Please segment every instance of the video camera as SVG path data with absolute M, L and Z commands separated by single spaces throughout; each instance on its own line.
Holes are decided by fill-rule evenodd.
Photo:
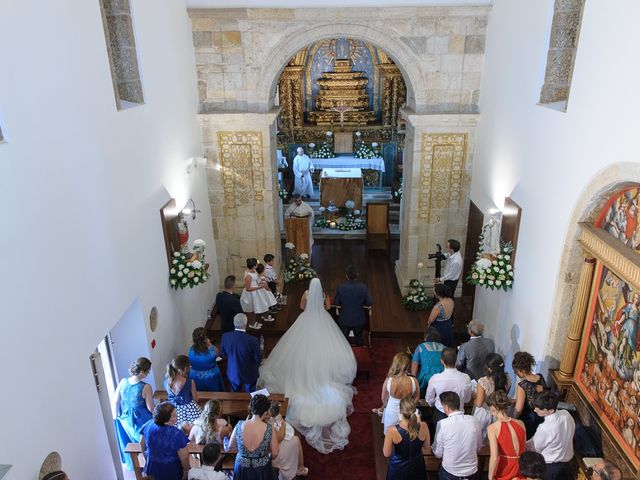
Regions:
M 441 261 L 446 259 L 446 255 L 442 253 L 442 248 L 441 246 L 438 242 L 436 245 L 437 249 L 436 253 L 428 254 L 428 259 L 434 259 L 437 261 Z
M 435 261 L 435 277 L 440 279 L 441 273 L 441 267 L 442 261 L 447 258 L 445 254 L 442 251 L 441 245 L 437 243 L 436 245 L 437 249 L 436 253 L 428 254 L 428 259 L 431 259 Z

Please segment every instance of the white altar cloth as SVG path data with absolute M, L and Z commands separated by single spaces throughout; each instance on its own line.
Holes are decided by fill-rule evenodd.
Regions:
M 383 158 L 378 157 L 370 159 L 364 159 L 356 158 L 353 156 L 339 156 L 337 157 L 328 159 L 314 158 L 311 159 L 315 169 L 336 168 L 351 168 L 370 169 L 385 172 L 385 166 Z
M 360 168 L 323 168 L 322 173 L 322 178 L 362 178 L 362 173 Z

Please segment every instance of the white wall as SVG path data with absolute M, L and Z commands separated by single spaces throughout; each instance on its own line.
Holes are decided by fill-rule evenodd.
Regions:
M 500 350 L 507 353 L 516 341 L 521 349 L 529 351 L 539 360 L 545 360 L 548 335 L 551 329 L 553 304 L 556 290 L 563 280 L 559 265 L 570 221 L 582 191 L 606 166 L 616 162 L 637 161 L 637 122 L 635 114 L 640 106 L 637 80 L 640 76 L 640 58 L 632 53 L 640 41 L 637 20 L 640 16 L 640 3 L 633 0 L 617 0 L 613 2 L 586 2 L 567 113 L 536 105 L 543 80 L 554 1 L 495 0 L 489 21 L 482 89 L 481 112 L 471 198 L 486 213 L 494 206 L 501 208 L 504 196 L 510 196 L 523 208 L 515 270 L 514 290 L 508 293 L 492 293 L 478 288 L 474 315 L 487 323 L 487 335 L 494 337 Z
M 4 413 L 0 435 L 0 463 L 13 464 L 8 480 L 36 479 L 41 460 L 53 449 L 61 453 L 64 467 L 72 478 L 115 479 L 88 358 L 102 337 L 112 328 L 137 296 L 146 319 L 153 305 L 159 309 L 159 328 L 152 336 L 158 344 L 151 354 L 159 384 L 166 360 L 184 350 L 191 328 L 202 323 L 217 286 L 210 282 L 192 291 L 173 292 L 168 286 L 168 272 L 159 209 L 173 195 L 181 207 L 192 195 L 202 212 L 191 226 L 191 240 L 202 237 L 208 244 L 207 252 L 213 278 L 218 278 L 203 168 L 186 175 L 187 158 L 203 154 L 196 117 L 197 93 L 190 24 L 187 18 L 185 0 L 131 0 L 145 104 L 119 113 L 116 109 L 98 1 L 70 0 L 63 2 L 4 0 L 0 6 L 0 106 L 9 140 L 0 146 L 0 204 L 4 205 L 0 250 L 2 254 L 0 360 L 4 373 L 0 410 Z

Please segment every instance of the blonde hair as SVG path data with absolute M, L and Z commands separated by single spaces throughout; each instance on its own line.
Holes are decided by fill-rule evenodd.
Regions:
M 396 354 L 393 358 L 392 363 L 387 375 L 387 378 L 403 374 L 407 374 L 410 372 L 411 362 L 411 358 L 406 352 L 402 352 Z
M 399 411 L 403 418 L 408 421 L 408 431 L 410 439 L 413 440 L 418 437 L 419 432 L 420 428 L 420 423 L 417 416 L 416 411 L 416 405 L 415 401 L 411 398 L 406 398 L 400 401 Z
M 206 402 L 200 417 L 202 434 L 203 441 L 198 440 L 198 443 L 209 443 L 215 440 L 215 433 L 219 430 L 219 426 L 216 421 L 220 416 L 222 412 L 222 405 L 220 401 L 215 399 L 211 399 Z

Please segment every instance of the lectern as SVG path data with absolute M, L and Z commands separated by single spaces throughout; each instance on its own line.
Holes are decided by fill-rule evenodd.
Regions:
M 310 256 L 311 254 L 309 217 L 291 217 L 285 219 L 286 241 L 295 244 L 296 253 L 298 254 L 305 253 Z

